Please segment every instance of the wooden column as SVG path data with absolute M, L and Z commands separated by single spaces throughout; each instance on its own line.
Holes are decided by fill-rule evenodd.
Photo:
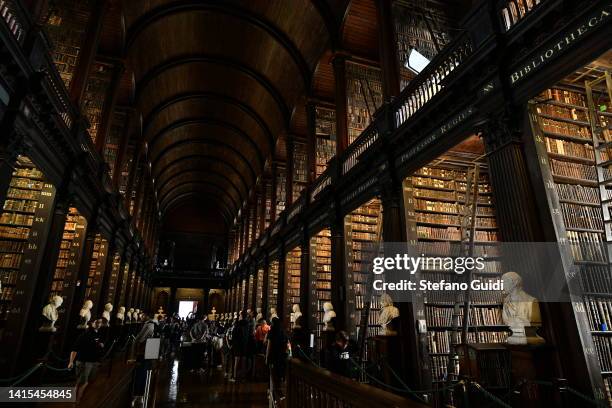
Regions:
M 104 151 L 109 132 L 112 126 L 113 116 L 120 87 L 122 77 L 125 71 L 124 65 L 121 63 L 116 63 L 113 68 L 111 80 L 102 109 L 100 120 L 100 125 L 95 142 L 96 148 L 104 159 Z
M 96 230 L 95 221 L 92 220 L 91 225 L 86 234 L 82 250 L 82 257 L 76 281 L 77 281 L 77 285 L 74 296 L 74 305 L 82 305 L 85 300 L 85 294 L 91 263 L 93 256 L 95 240 L 97 231 Z M 91 310 L 92 318 L 97 317 L 103 310 L 103 306 L 100 306 L 98 300 L 90 299 L 93 303 L 93 307 Z M 75 321 L 78 312 L 74 307 L 70 317 L 70 321 Z
M 394 29 L 395 25 L 392 13 L 392 0 L 378 0 L 374 2 L 376 7 L 380 65 L 382 73 L 382 78 L 383 96 L 385 101 L 389 101 L 393 98 L 398 96 L 400 92 L 400 76 L 399 63 L 397 55 L 397 42 L 395 36 Z
M 106 257 L 106 264 L 104 268 L 103 278 L 101 283 L 100 296 L 100 302 L 106 303 L 108 299 L 109 295 L 109 288 L 111 281 L 111 277 L 114 259 L 115 255 L 117 251 L 117 242 L 114 233 L 113 236 L 109 239 L 108 244 L 108 249 Z M 117 310 L 121 305 L 111 302 Z
M 308 235 L 308 230 L 307 225 L 304 225 L 302 233 L 301 246 L 300 273 L 300 305 L 302 316 L 302 326 L 306 332 L 312 332 L 316 329 L 312 324 L 311 314 L 314 312 L 311 308 L 311 298 L 316 292 L 316 282 L 313 282 L 311 278 L 310 267 L 311 269 L 310 260 L 311 255 L 310 250 L 310 238 Z
M 334 71 L 335 87 L 336 123 L 336 131 L 337 135 L 336 148 L 336 156 L 339 156 L 348 146 L 348 129 L 347 106 L 347 90 L 346 67 L 346 56 L 342 54 L 336 54 L 332 61 Z
M 307 167 L 308 165 L 307 180 L 308 184 L 311 185 L 316 179 L 316 109 L 316 105 L 311 102 L 306 103 L 307 125 L 307 141 L 306 145 L 307 151 Z
M 128 184 L 127 182 L 125 197 L 127 210 L 129 211 L 129 207 L 134 188 L 136 181 L 136 176 L 139 170 L 140 162 L 143 154 L 141 149 L 139 145 L 137 144 L 134 152 L 135 158 L 133 163 L 129 171 L 128 180 Z
M 268 306 L 269 298 L 269 257 L 266 255 L 264 259 L 263 273 L 262 292 L 262 312 L 263 316 L 267 319 L 269 312 L 269 304 Z
M 277 305 L 271 305 L 272 307 L 276 307 L 277 313 L 281 321 L 285 324 L 285 328 L 287 328 L 286 324 L 289 320 L 289 316 L 284 316 L 285 308 L 285 303 L 287 287 L 286 270 L 286 254 L 284 246 L 283 244 L 279 250 L 278 266 L 278 286 Z
M 288 208 L 293 202 L 293 186 L 294 164 L 294 141 L 292 135 L 287 135 L 286 144 L 286 189 L 285 187 L 286 193 L 285 208 Z
M 85 37 L 80 49 L 76 65 L 70 84 L 69 95 L 71 100 L 76 106 L 80 107 L 83 99 L 89 74 L 97 52 L 100 34 L 102 29 L 104 17 L 106 13 L 108 4 L 108 0 L 95 0 L 86 27 Z
M 118 192 L 120 187 L 121 176 L 122 170 L 125 165 L 127 157 L 127 153 L 129 145 L 130 137 L 130 131 L 133 118 L 135 114 L 131 109 L 128 109 L 126 115 L 126 122 L 122 133 L 120 143 L 119 141 L 118 151 L 114 168 L 113 176 L 112 181 L 113 185 Z M 135 156 L 134 159 L 135 162 Z
M 259 224 L 260 234 L 264 234 L 263 233 L 266 227 L 265 225 L 266 215 L 266 180 L 264 175 L 260 188 L 260 197 L 261 199 L 259 211 L 260 211 Z
M 347 282 L 348 274 L 345 256 L 345 249 L 344 220 L 340 213 L 335 213 L 332 217 L 333 221 L 330 226 L 331 240 L 331 268 L 332 272 L 331 293 L 331 301 L 336 313 L 336 330 L 348 330 L 350 326 L 349 315 L 349 311 L 347 305 Z

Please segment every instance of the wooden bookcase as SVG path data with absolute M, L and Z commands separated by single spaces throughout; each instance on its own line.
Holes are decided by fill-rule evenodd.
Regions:
M 293 153 L 293 178 L 292 195 L 294 202 L 299 197 L 302 190 L 306 187 L 308 174 L 307 149 L 306 144 L 301 141 L 294 141 L 293 144 L 294 148 Z
M 0 278 L 2 285 L 0 292 L 0 340 L 5 345 L 0 352 L 0 365 L 10 372 L 14 369 L 21 339 L 28 320 L 23 318 L 29 311 L 36 282 L 36 276 L 41 266 L 41 261 L 49 230 L 51 213 L 54 205 L 55 189 L 53 185 L 46 182 L 43 174 L 26 156 L 19 156 L 14 169 L 0 219 Z
M 430 256 L 461 256 L 462 222 L 466 200 L 466 191 L 468 172 L 474 165 L 477 155 L 456 154 L 451 151 L 432 164 L 421 168 L 404 181 L 404 202 L 407 207 L 407 224 L 409 242 L 417 244 L 419 254 Z M 418 295 L 413 305 L 416 320 L 425 320 L 427 327 L 427 346 L 425 351 L 428 355 L 424 360 L 429 361 L 432 381 L 436 387 L 447 380 L 451 340 L 453 306 L 456 300 L 452 293 L 432 292 Z M 485 163 L 477 161 L 479 165 L 478 190 L 479 194 L 477 207 L 475 236 L 476 250 L 487 248 L 486 269 L 477 273 L 479 279 L 497 278 L 502 274 L 501 263 L 496 257 L 496 244 L 499 239 L 492 193 Z M 502 301 L 501 296 L 488 292 L 471 292 L 470 325 L 467 337 L 468 343 L 501 343 L 506 341 L 508 332 L 501 319 Z M 454 271 L 429 270 L 423 269 L 420 279 L 455 281 L 459 278 Z M 460 368 L 456 366 L 452 375 L 457 375 Z
M 348 61 L 346 70 L 347 82 L 347 113 L 349 144 L 355 140 L 371 122 L 374 114 L 378 108 L 382 105 L 383 99 L 382 90 L 381 73 L 379 69 L 363 65 Z
M 263 295 L 264 281 L 263 283 L 264 275 L 264 268 L 260 266 L 257 270 L 256 289 L 255 294 L 256 292 L 255 306 L 257 310 L 257 308 L 263 308 Z M 263 313 L 263 309 L 262 309 L 262 313 Z M 256 310 L 254 311 L 256 314 Z
M 117 308 L 125 305 L 121 303 L 115 305 L 115 299 L 118 288 L 120 270 L 121 268 L 121 256 L 118 250 L 112 255 L 112 261 L 109 280 L 108 285 L 108 289 L 106 299 L 104 299 L 104 303 L 111 303 Z
M 324 341 L 322 337 L 322 333 L 324 328 L 323 319 L 324 313 L 323 304 L 326 302 L 331 302 L 331 288 L 332 280 L 331 257 L 331 234 L 330 229 L 324 229 L 310 239 L 310 258 L 309 267 L 310 281 L 312 286 L 310 289 L 310 302 L 309 309 L 311 312 L 309 327 L 313 328 L 315 336 L 315 351 L 321 351 L 324 347 Z
M 381 307 L 379 296 L 367 289 L 367 274 L 362 262 L 366 261 L 370 252 L 381 239 L 382 227 L 381 203 L 379 199 L 373 199 L 350 213 L 345 217 L 344 228 L 348 274 L 349 285 L 352 289 L 352 293 L 348 294 L 354 301 L 353 310 L 349 310 L 352 323 L 350 329 L 356 338 L 360 338 L 360 325 L 366 302 L 366 296 L 370 295 L 370 310 L 367 325 L 367 338 L 381 334 L 381 328 L 378 322 L 379 311 Z
M 121 279 L 120 278 L 121 284 L 118 290 L 119 290 L 118 303 L 119 306 L 126 305 L 127 298 L 128 280 L 130 276 L 130 258 L 128 255 L 123 262 L 122 267 L 120 271 Z
M 315 149 L 316 177 L 320 176 L 327 168 L 328 162 L 335 156 L 336 150 L 336 121 L 335 110 L 316 106 L 315 110 L 316 122 L 316 144 Z
M 282 310 L 283 316 L 287 317 L 288 322 L 289 321 L 289 317 L 292 312 L 292 308 L 293 304 L 302 305 L 300 296 L 301 264 L 301 257 L 302 253 L 301 248 L 298 246 L 286 253 L 285 264 L 286 276 L 285 280 L 286 288 L 284 309 Z
M 284 210 L 286 205 L 286 168 L 279 166 L 277 167 L 276 194 L 276 220 L 279 216 Z
M 76 208 L 69 208 L 60 245 L 60 249 L 49 293 L 49 297 L 59 295 L 65 300 L 59 312 L 59 318 L 66 324 L 71 314 L 72 307 L 78 307 L 81 305 L 72 305 L 76 288 L 76 280 L 80 266 L 80 262 L 87 224 L 86 219 L 79 214 Z
M 247 309 L 251 309 L 253 305 L 255 293 L 254 292 L 254 274 L 250 274 L 250 275 L 248 279 L 248 290 Z M 251 310 L 252 313 L 255 310 Z
M 104 272 L 106 265 L 106 258 L 108 250 L 108 241 L 99 234 L 96 234 L 94 239 L 93 250 L 88 272 L 85 291 L 85 299 L 93 300 L 94 304 L 100 301 L 102 279 L 103 279 Z
M 603 87 L 591 86 L 590 76 L 567 82 L 563 81 L 534 98 L 529 105 L 532 130 L 544 182 L 554 188 L 545 189 L 556 227 L 557 241 L 569 244 L 572 259 L 579 274 L 579 280 L 567 275 L 575 317 L 580 331 L 579 338 L 585 353 L 589 375 L 595 397 L 612 405 L 612 280 L 610 243 L 612 239 L 609 204 L 612 200 L 612 136 L 610 124 L 612 120 L 611 104 L 612 82 L 609 71 L 607 85 L 604 76 Z
M 279 264 L 278 260 L 272 260 L 269 265 L 268 274 L 268 295 L 267 316 L 265 317 L 269 318 L 270 314 L 270 310 L 272 307 L 276 308 L 278 315 L 283 311 L 278 309 L 278 300 Z

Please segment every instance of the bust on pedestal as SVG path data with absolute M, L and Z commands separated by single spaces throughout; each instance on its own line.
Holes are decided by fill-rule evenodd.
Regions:
M 111 319 L 111 313 L 113 309 L 113 305 L 110 303 L 106 303 L 104 307 L 104 310 L 102 314 L 102 317 L 106 319 L 108 325 L 110 323 Z
M 210 314 L 209 315 L 209 321 L 215 321 L 217 320 L 217 316 L 216 309 L 213 305 L 213 307 Z
M 293 304 L 292 307 L 292 312 L 290 316 L 291 327 L 293 328 L 295 325 L 298 318 L 302 316 L 302 315 L 299 304 Z
M 257 309 L 256 307 L 256 315 L 255 319 L 257 322 L 261 320 L 263 318 L 262 309 L 258 307 Z
M 522 278 L 517 272 L 508 272 L 502 275 L 504 295 L 502 317 L 504 324 L 508 325 L 512 331 L 512 335 L 508 336 L 508 344 L 542 344 L 546 341 L 535 332 L 542 325 L 538 300 L 525 292 L 522 287 Z
M 378 322 L 382 327 L 384 336 L 397 336 L 397 332 L 395 327 L 393 327 L 392 321 L 399 317 L 399 309 L 395 307 L 393 302 L 389 294 L 384 293 L 381 297 L 382 308 L 379 317 Z
M 126 322 L 128 324 L 132 324 L 134 319 L 134 308 L 130 308 L 127 313 L 127 317 Z
M 325 323 L 324 331 L 335 331 L 335 320 L 336 314 L 334 310 L 333 306 L 331 302 L 325 302 L 323 305 L 324 312 L 323 321 L 324 325 Z
M 48 304 L 43 308 L 42 313 L 43 319 L 43 323 L 39 329 L 40 332 L 56 332 L 57 328 L 54 326 L 56 321 L 58 320 L 58 313 L 57 309 L 61 306 L 63 302 L 63 298 L 60 296 L 53 296 Z
M 83 306 L 79 312 L 80 320 L 80 324 L 76 327 L 79 329 L 87 329 L 88 323 L 91 318 L 91 310 L 93 306 L 93 302 L 90 300 L 86 300 L 83 305 Z
M 125 316 L 125 308 L 124 306 L 120 306 L 116 315 L 116 325 L 122 325 L 124 324 Z
M 272 307 L 270 309 L 270 322 L 271 322 L 273 318 L 278 318 L 278 317 L 277 313 L 276 308 Z

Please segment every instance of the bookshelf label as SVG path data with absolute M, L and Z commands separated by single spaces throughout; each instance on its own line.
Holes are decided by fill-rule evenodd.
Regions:
M 536 54 L 512 73 L 510 76 L 511 85 L 515 85 L 538 70 L 563 53 L 569 48 L 579 42 L 588 34 L 604 26 L 612 14 L 612 3 L 608 2 L 599 10 L 591 14 L 585 19 L 571 29 L 547 44 L 545 47 L 538 49 Z

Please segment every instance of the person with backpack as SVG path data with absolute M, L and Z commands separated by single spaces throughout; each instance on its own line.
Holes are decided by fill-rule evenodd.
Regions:
M 200 372 L 204 372 L 203 361 L 204 356 L 207 350 L 207 345 L 209 341 L 209 329 L 207 316 L 204 314 L 192 327 L 189 333 L 191 338 L 194 363 L 194 367 L 192 368 L 192 372 L 196 370 Z
M 146 343 L 147 339 L 160 337 L 160 332 L 156 315 L 149 319 L 147 313 L 142 313 L 142 317 L 144 321 L 143 325 L 135 339 L 134 344 L 137 364 L 135 368 L 134 377 L 134 394 L 137 399 L 144 395 L 146 384 L 146 376 L 147 370 L 152 370 L 152 361 L 144 359 Z
M 230 377 L 231 379 L 233 376 L 233 363 L 232 342 L 232 338 L 233 330 L 236 323 L 232 321 L 227 321 L 226 326 L 222 351 L 224 359 L 224 363 L 223 363 L 225 367 L 224 378 Z

